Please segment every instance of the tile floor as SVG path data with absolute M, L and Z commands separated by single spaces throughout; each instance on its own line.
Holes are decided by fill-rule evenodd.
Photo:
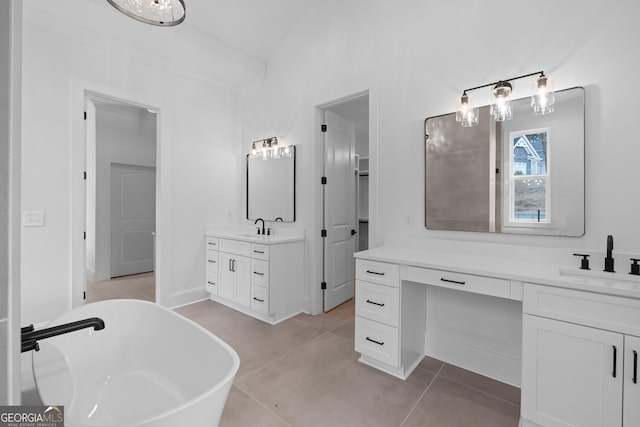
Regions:
M 92 282 L 88 280 L 86 288 L 87 296 L 86 302 L 89 303 L 103 300 L 124 298 L 139 299 L 155 302 L 155 293 L 154 272 L 145 273 L 120 277 L 105 281 L 97 282 Z
M 353 301 L 346 303 L 330 312 L 316 316 L 302 314 L 273 326 L 244 315 L 217 303 L 208 300 L 178 308 L 176 311 L 197 322 L 224 340 L 238 352 L 241 362 L 220 423 L 221 427 L 248 426 L 300 427 L 363 426 L 497 427 L 518 425 L 520 393 L 518 389 L 427 357 L 405 382 L 359 363 L 353 342 L 354 324 Z

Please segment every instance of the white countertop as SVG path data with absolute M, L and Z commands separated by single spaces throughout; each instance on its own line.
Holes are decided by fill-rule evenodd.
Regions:
M 452 252 L 383 246 L 353 254 L 356 258 L 360 259 L 384 262 L 477 275 L 501 278 L 511 280 L 599 293 L 640 299 L 640 277 L 636 280 L 625 273 L 606 273 L 594 272 L 593 277 L 579 276 L 567 276 L 566 273 L 575 270 L 577 275 L 591 274 L 578 268 L 539 263 L 534 260 L 504 259 L 495 256 L 491 257 L 481 254 L 463 254 Z M 560 274 L 561 266 L 564 272 Z
M 224 238 L 262 244 L 277 244 L 293 242 L 304 241 L 304 234 L 285 232 L 269 235 L 260 235 L 245 231 L 230 230 L 226 231 L 221 231 L 207 231 L 205 236 Z

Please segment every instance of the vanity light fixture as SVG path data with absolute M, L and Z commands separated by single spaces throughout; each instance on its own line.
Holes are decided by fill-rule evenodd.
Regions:
M 486 87 L 493 86 L 492 92 L 495 99 L 491 106 L 490 111 L 492 117 L 498 122 L 509 120 L 513 117 L 513 114 L 509 97 L 513 88 L 511 81 L 536 75 L 540 75 L 534 83 L 534 90 L 531 103 L 534 115 L 538 115 L 550 113 L 554 111 L 554 103 L 555 99 L 550 79 L 541 71 L 537 72 L 523 75 L 478 86 L 464 90 L 456 111 L 456 121 L 460 122 L 463 127 L 469 127 L 478 125 L 478 108 L 473 107 L 467 92 Z
M 470 127 L 474 126 L 478 124 L 479 116 L 479 109 L 473 106 L 471 99 L 466 93 L 466 90 L 460 99 L 458 103 L 458 107 L 456 111 L 456 121 L 461 123 L 462 127 Z
M 278 159 L 282 157 L 291 157 L 292 151 L 289 145 L 282 146 L 279 142 L 277 137 L 272 137 L 252 142 L 251 147 L 251 152 L 250 156 L 254 158 L 269 159 Z M 257 149 L 258 145 L 262 147 L 260 150 Z
M 129 17 L 148 24 L 159 26 L 174 26 L 183 22 L 186 16 L 186 10 L 184 0 L 107 0 L 112 6 Z

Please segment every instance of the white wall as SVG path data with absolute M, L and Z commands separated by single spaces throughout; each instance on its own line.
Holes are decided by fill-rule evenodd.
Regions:
M 93 231 L 88 225 L 87 254 L 87 273 L 89 278 L 94 281 L 108 280 L 110 278 L 111 262 L 111 180 L 110 176 L 112 163 L 156 167 L 156 118 L 144 110 L 128 108 L 120 108 L 116 106 L 102 106 L 98 104 L 96 108 L 96 167 L 94 175 L 88 169 L 87 192 L 92 188 L 96 191 L 94 212 L 89 212 L 89 218 L 93 213 L 96 223 Z M 95 235 L 95 241 L 90 240 Z
M 20 106 L 21 102 L 20 91 L 22 7 L 21 2 L 12 0 L 0 3 L 0 405 L 16 405 L 20 403 L 19 365 L 20 361 L 20 238 Z
M 392 243 L 420 247 L 428 246 L 433 238 L 508 244 L 518 247 L 535 246 L 592 250 L 604 248 L 607 233 L 615 235 L 616 250 L 640 253 L 640 228 L 637 224 L 640 205 L 637 196 L 639 146 L 632 125 L 636 108 L 634 92 L 636 76 L 640 74 L 640 59 L 634 54 L 640 31 L 634 20 L 640 12 L 640 3 L 627 1 L 614 4 L 601 0 L 585 3 L 577 0 L 528 2 L 504 0 L 480 2 L 453 0 L 388 2 L 381 0 L 328 0 L 301 20 L 268 64 L 266 80 L 244 88 L 242 106 L 243 150 L 248 151 L 247 141 L 274 134 L 288 143 L 299 144 L 299 171 L 299 224 L 308 230 L 307 257 L 319 260 L 318 213 L 318 162 L 315 106 L 365 89 L 370 89 L 371 141 L 371 246 Z M 481 233 L 427 231 L 424 227 L 424 170 L 423 121 L 426 117 L 451 112 L 464 88 L 542 69 L 555 78 L 556 89 L 578 86 L 586 87 L 586 235 L 580 238 L 504 235 Z M 319 310 L 319 269 L 308 268 L 307 309 Z M 515 81 L 513 96 L 522 97 L 529 95 L 530 81 Z M 489 103 L 489 90 L 475 93 L 479 105 Z M 407 216 L 413 220 L 413 225 L 406 225 Z
M 85 158 L 84 123 L 82 116 L 85 89 L 158 109 L 158 169 L 160 190 L 158 200 L 158 254 L 157 287 L 159 303 L 172 306 L 205 297 L 203 282 L 204 224 L 225 222 L 240 217 L 240 154 L 236 83 L 250 75 L 258 75 L 261 67 L 246 58 L 237 57 L 184 28 L 165 29 L 142 24 L 119 14 L 105 2 L 95 3 L 82 0 L 61 0 L 56 2 L 26 1 L 24 10 L 23 121 L 22 202 L 24 211 L 46 211 L 46 226 L 22 230 L 22 320 L 24 324 L 46 322 L 68 310 L 81 299 L 84 243 L 81 239 L 85 206 L 82 176 Z

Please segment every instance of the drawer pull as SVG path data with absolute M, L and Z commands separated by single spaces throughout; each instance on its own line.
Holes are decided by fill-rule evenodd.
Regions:
M 211 285 L 215 285 L 216 283 L 215 282 L 207 281 L 207 283 Z
M 614 344 L 614 346 L 612 346 L 613 350 L 613 370 L 612 374 L 613 378 L 616 378 L 617 364 L 617 348 Z
M 634 363 L 633 372 L 633 376 L 632 380 L 634 384 L 637 384 L 637 381 L 638 355 L 636 350 L 633 350 L 633 365 Z
M 214 260 L 209 259 L 208 262 L 216 264 L 215 263 L 217 262 Z
M 458 281 L 444 278 L 440 278 L 441 281 L 444 282 L 456 284 L 460 285 L 464 285 L 467 283 L 464 281 Z
M 383 276 L 386 274 L 383 272 L 377 272 L 369 270 L 366 270 L 366 273 L 371 274 Z
M 372 339 L 368 337 L 366 337 L 366 340 L 374 343 L 378 345 L 383 346 L 384 344 L 384 342 L 377 341 Z
M 264 301 L 264 299 L 259 299 L 256 297 L 253 298 L 253 299 L 261 303 L 265 302 Z
M 386 306 L 385 305 L 384 303 L 380 303 L 369 300 L 366 300 L 367 303 L 382 307 Z
M 212 242 L 208 242 L 208 245 L 214 246 L 218 245 L 216 243 Z
M 253 273 L 256 275 L 263 276 L 264 276 L 264 273 L 262 273 L 254 271 Z
M 255 250 L 253 252 L 258 254 L 262 254 L 266 253 L 263 251 Z

